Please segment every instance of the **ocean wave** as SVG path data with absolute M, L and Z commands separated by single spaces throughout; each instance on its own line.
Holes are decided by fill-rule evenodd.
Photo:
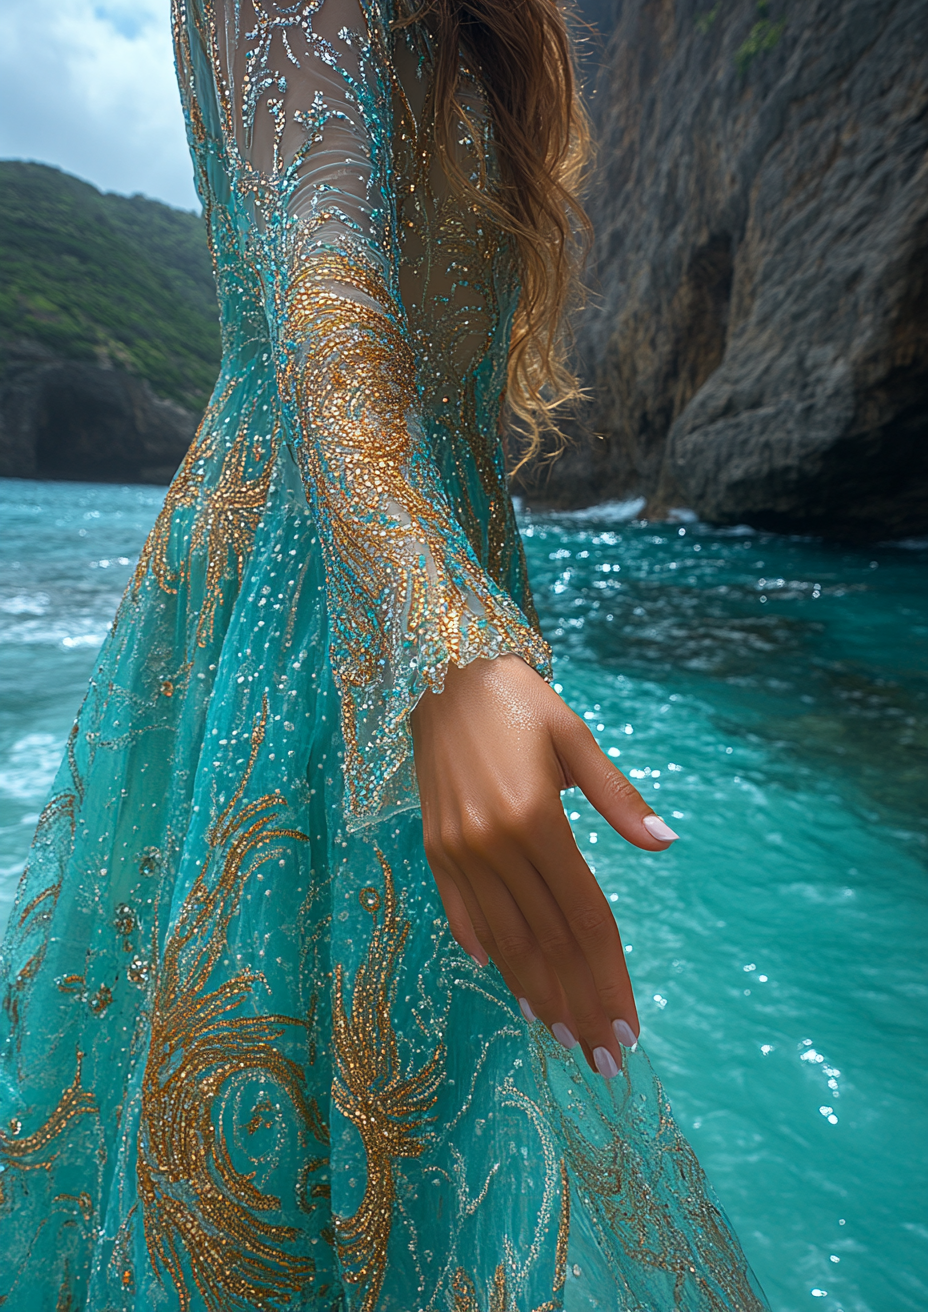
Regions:
M 42 801 L 48 792 L 60 762 L 64 746 L 60 738 L 48 732 L 32 732 L 15 741 L 5 758 L 0 758 L 0 795 L 22 802 Z

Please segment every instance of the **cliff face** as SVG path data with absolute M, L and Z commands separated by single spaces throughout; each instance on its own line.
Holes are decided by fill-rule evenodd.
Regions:
M 889 537 L 928 530 L 928 30 L 920 0 L 774 0 L 769 6 L 746 0 L 624 0 L 614 5 L 614 26 L 593 103 L 602 144 L 590 208 L 597 232 L 596 299 L 578 321 L 578 346 L 584 379 L 592 393 L 587 434 L 545 475 L 531 474 L 533 500 L 566 505 L 644 494 L 652 514 L 683 503 L 712 521 L 861 537 Z
M 105 481 L 168 482 L 190 441 L 219 369 L 220 341 L 214 282 L 202 218 L 144 198 L 103 195 L 94 187 L 48 166 L 0 160 L 0 476 L 72 478 Z
M 171 400 L 158 398 L 147 382 L 123 370 L 63 359 L 35 343 L 25 342 L 8 349 L 0 377 L 0 476 L 150 483 L 169 483 L 194 434 L 198 417 Z

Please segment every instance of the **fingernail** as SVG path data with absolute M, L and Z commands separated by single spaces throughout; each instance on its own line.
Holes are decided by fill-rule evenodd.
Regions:
M 552 1033 L 555 1038 L 565 1049 L 570 1050 L 577 1046 L 578 1040 L 563 1023 L 559 1022 L 552 1025 Z
M 608 1080 L 613 1079 L 618 1073 L 618 1067 L 612 1055 L 606 1047 L 598 1047 L 593 1050 L 594 1061 L 597 1069 L 602 1076 Z
M 654 839 L 663 842 L 669 842 L 677 840 L 681 836 L 676 833 L 658 816 L 654 814 L 649 814 L 643 818 L 643 824 Z
M 537 1018 L 526 998 L 518 998 L 519 1006 L 524 1018 L 529 1023 L 535 1022 Z
M 487 962 L 482 962 L 473 954 L 468 954 L 472 960 L 478 968 L 483 969 Z
M 638 1037 L 626 1021 L 620 1019 L 613 1021 L 612 1027 L 617 1040 L 621 1044 L 626 1047 L 634 1047 L 637 1043 Z

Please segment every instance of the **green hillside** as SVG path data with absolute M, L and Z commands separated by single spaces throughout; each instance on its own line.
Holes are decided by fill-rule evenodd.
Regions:
M 0 342 L 29 338 L 68 358 L 86 360 L 105 358 L 148 380 L 155 392 L 196 411 L 205 407 L 218 370 L 220 342 L 214 284 L 202 218 L 139 196 L 129 198 L 100 192 L 92 186 L 47 165 L 0 160 Z

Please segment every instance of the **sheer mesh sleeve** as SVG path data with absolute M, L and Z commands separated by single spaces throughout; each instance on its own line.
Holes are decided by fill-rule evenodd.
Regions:
M 388 17 L 380 2 L 325 0 L 263 6 L 255 0 L 218 0 L 206 14 L 205 34 L 223 140 L 248 253 L 259 269 L 287 431 L 324 544 L 332 664 L 342 703 L 348 824 L 350 828 L 416 801 L 407 716 L 425 689 L 440 689 L 447 665 L 513 651 L 542 671 L 547 665 L 547 647 L 515 603 L 482 569 L 454 516 L 424 438 L 413 341 L 399 293 L 398 199 L 393 168 L 392 116 L 395 92 Z

